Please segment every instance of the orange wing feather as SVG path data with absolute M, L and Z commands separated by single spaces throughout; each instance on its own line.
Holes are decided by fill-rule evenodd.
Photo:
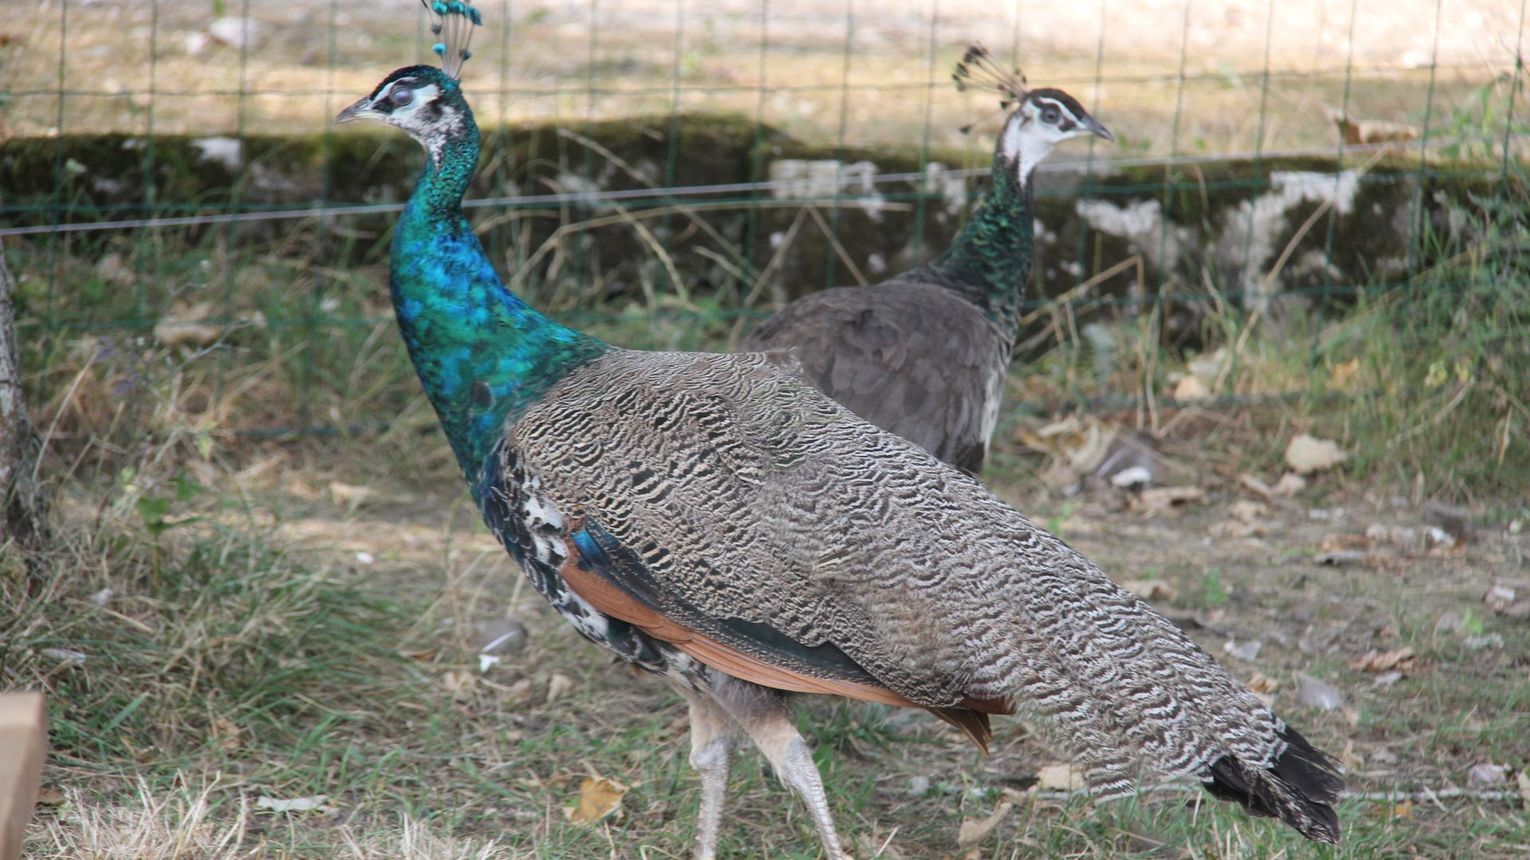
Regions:
M 634 625 L 654 638 L 665 642 L 705 664 L 730 676 L 766 687 L 790 692 L 833 695 L 903 707 L 921 707 L 962 731 L 985 753 L 992 734 L 987 715 L 1013 713 L 1011 706 L 1005 701 L 967 699 L 958 707 L 929 707 L 920 705 L 885 687 L 855 682 L 815 677 L 790 670 L 745 653 L 676 622 L 638 601 L 594 571 L 582 568 L 576 551 L 560 568 L 561 576 L 573 591 L 602 613 Z

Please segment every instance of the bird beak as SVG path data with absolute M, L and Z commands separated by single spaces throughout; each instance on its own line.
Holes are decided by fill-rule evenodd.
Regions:
M 371 108 L 371 96 L 363 98 L 341 111 L 334 119 L 336 125 L 364 119 L 379 119 L 382 115 Z
M 1094 135 L 1108 142 L 1114 142 L 1114 137 L 1112 133 L 1092 117 L 1088 117 L 1084 122 L 1084 127 Z

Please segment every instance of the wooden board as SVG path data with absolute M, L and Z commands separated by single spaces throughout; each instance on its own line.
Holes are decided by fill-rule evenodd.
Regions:
M 14 693 L 0 695 L 0 860 L 19 860 L 24 836 L 38 794 L 47 746 L 47 726 L 44 699 L 42 693 Z

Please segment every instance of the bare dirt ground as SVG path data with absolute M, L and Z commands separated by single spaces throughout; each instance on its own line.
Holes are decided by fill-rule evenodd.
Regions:
M 1215 487 L 1193 502 L 1146 510 L 1130 492 L 1095 486 L 1075 497 L 1043 490 L 1030 482 L 1000 492 L 1172 617 L 1241 678 L 1252 683 L 1344 755 L 1360 790 L 1466 786 L 1473 763 L 1530 761 L 1530 654 L 1510 646 L 1530 636 L 1525 603 L 1530 591 L 1530 521 L 1486 515 L 1463 542 L 1430 547 L 1430 518 L 1408 497 L 1325 487 L 1299 498 L 1273 500 L 1234 486 Z M 372 498 L 356 514 L 321 503 L 312 515 L 278 524 L 276 535 L 332 564 L 354 564 L 357 552 L 377 557 L 376 572 L 405 588 L 438 589 L 444 577 L 460 590 L 461 625 L 491 619 L 503 609 L 533 630 L 532 642 L 571 642 L 574 669 L 545 662 L 540 645 L 486 675 L 539 676 L 561 670 L 585 672 L 606 659 L 584 643 L 521 582 L 519 571 L 480 525 L 467 501 L 423 506 L 406 496 Z M 1421 697 L 1442 697 L 1457 682 L 1496 692 L 1444 722 L 1431 719 L 1430 708 L 1403 715 Z M 1344 700 L 1337 708 L 1312 708 L 1298 693 L 1300 673 L 1332 683 Z M 1500 742 L 1475 749 L 1469 737 L 1492 722 L 1505 730 Z M 591 683 L 625 683 L 628 672 L 614 665 L 591 676 Z M 658 702 L 674 698 L 644 678 Z M 959 735 L 929 720 L 932 734 Z M 1403 718 L 1411 728 L 1403 733 L 1391 720 Z
M 1230 481 L 1205 478 L 1200 499 L 1167 508 L 1106 487 L 1068 496 L 1003 472 L 1024 464 L 1002 457 L 998 484 L 1009 498 L 1148 598 L 1344 765 L 1352 794 L 1341 811 L 1349 843 L 1336 853 L 1320 852 L 1272 824 L 1251 822 L 1189 790 L 1151 793 L 1124 804 L 1096 807 L 1059 789 L 1059 750 L 1020 721 L 1004 720 L 991 756 L 980 758 L 950 729 L 921 715 L 817 699 L 803 700 L 798 719 L 816 749 L 840 821 L 864 857 L 1142 856 L 1147 857 L 1516 857 L 1530 848 L 1522 772 L 1530 760 L 1530 624 L 1523 616 L 1530 537 L 1523 511 L 1476 510 L 1469 540 L 1428 549 L 1419 501 L 1324 479 L 1292 498 L 1265 498 Z M 376 481 L 363 492 L 309 471 L 281 478 L 255 494 L 254 525 L 311 565 L 344 572 L 421 609 L 396 634 L 411 679 L 381 680 L 399 686 L 407 726 L 331 731 L 314 753 L 350 748 L 357 763 L 311 769 L 308 761 L 264 770 L 225 762 L 213 797 L 243 797 L 287 793 L 329 797 L 326 815 L 252 813 L 238 828 L 249 856 L 395 856 L 403 838 L 419 840 L 418 856 L 684 857 L 690 836 L 697 791 L 687 765 L 684 706 L 663 684 L 616 665 L 545 608 L 457 494 Z M 735 777 L 725 856 L 815 857 L 811 827 L 789 796 L 746 754 Z M 70 856 L 43 847 L 85 844 L 80 816 L 94 807 L 64 802 L 33 828 L 38 857 Z M 569 819 L 593 779 L 616 787 L 618 810 L 589 826 Z M 479 661 L 478 648 L 507 618 L 525 627 L 526 639 L 490 666 Z M 992 833 L 958 846 L 958 829 L 997 814 Z M 48 775 L 56 789 L 96 791 L 63 767 Z M 182 818 L 162 811 L 149 819 L 172 831 Z M 365 763 L 368 756 L 397 757 L 397 771 Z M 100 831 L 126 843 L 121 821 Z M 346 843 L 344 855 L 315 846 Z
M 583 122 L 589 119 L 704 111 L 740 113 L 815 141 L 852 144 L 959 144 L 959 130 L 991 107 L 987 98 L 957 97 L 948 84 L 951 67 L 965 45 L 976 39 L 1024 65 L 1033 83 L 1068 87 L 1120 133 L 1121 145 L 1104 156 L 1246 152 L 1330 145 L 1337 141 L 1326 109 L 1345 106 L 1357 117 L 1448 127 L 1476 88 L 1511 70 L 1524 39 L 1523 4 L 1494 0 L 1334 0 L 1198 2 L 988 3 L 966 0 L 896 4 L 817 0 L 695 3 L 646 1 L 506 3 L 480 2 L 487 20 L 465 79 L 484 123 Z M 4 128 L 15 135 L 105 131 L 212 134 L 324 131 L 339 108 L 366 93 L 388 69 L 429 58 L 422 15 L 409 0 L 210 4 L 204 0 L 101 0 L 89 3 L 40 0 L 0 25 L 9 92 Z

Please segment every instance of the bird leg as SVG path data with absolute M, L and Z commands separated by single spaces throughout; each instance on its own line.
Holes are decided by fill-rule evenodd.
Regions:
M 828 860 L 851 860 L 842 848 L 834 826 L 822 782 L 808 746 L 791 721 L 782 697 L 778 694 L 749 685 L 752 689 L 744 692 L 735 688 L 718 697 L 733 719 L 753 741 L 772 766 L 779 779 L 800 796 L 808 807 Z
M 720 821 L 724 802 L 731 744 L 731 727 L 728 713 L 714 701 L 689 689 L 680 689 L 689 703 L 691 751 L 689 761 L 700 777 L 702 796 L 698 818 L 694 860 L 715 860 Z

